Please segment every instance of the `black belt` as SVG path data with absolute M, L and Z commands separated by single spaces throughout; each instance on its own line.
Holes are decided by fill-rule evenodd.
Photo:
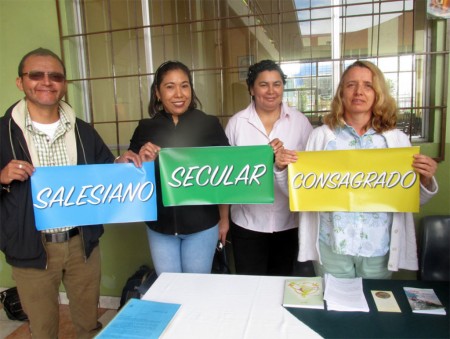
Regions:
M 79 234 L 79 229 L 76 227 L 67 231 L 54 233 L 44 233 L 44 235 L 46 242 L 60 243 L 68 241 L 71 238 Z

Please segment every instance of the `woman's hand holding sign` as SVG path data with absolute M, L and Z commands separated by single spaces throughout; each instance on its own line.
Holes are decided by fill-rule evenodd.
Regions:
M 139 152 L 139 156 L 141 157 L 142 161 L 153 161 L 157 158 L 158 154 L 161 149 L 160 147 L 150 142 L 148 142 L 142 146 Z
M 142 167 L 141 159 L 140 158 L 137 154 L 132 151 L 128 150 L 123 154 L 115 159 L 114 163 L 125 163 L 132 162 L 134 163 L 136 167 Z
M 275 163 L 276 167 L 280 170 L 284 170 L 290 163 L 293 163 L 297 161 L 297 155 L 296 151 L 284 149 L 283 147 L 283 149 L 275 153 Z
M 276 138 L 269 143 L 269 145 L 273 148 L 274 154 L 275 154 L 284 149 L 283 145 L 284 145 L 282 141 L 280 139 Z
M 293 163 L 297 161 L 297 158 L 296 151 L 289 150 L 285 149 L 283 145 L 284 145 L 282 141 L 277 138 L 272 140 L 269 144 L 273 149 L 275 156 L 275 163 L 276 167 L 280 170 L 284 170 L 287 166 L 288 164 Z
M 416 172 L 420 174 L 420 179 L 421 183 L 424 187 L 429 188 L 432 183 L 432 178 L 435 174 L 437 167 L 437 162 L 430 157 L 420 154 L 415 154 L 412 166 Z

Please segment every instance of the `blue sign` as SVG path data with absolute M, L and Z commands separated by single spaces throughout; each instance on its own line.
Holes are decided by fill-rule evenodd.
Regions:
M 37 167 L 31 178 L 32 196 L 37 230 L 42 230 L 70 226 L 80 226 L 97 224 L 148 221 L 157 220 L 156 193 L 154 162 L 144 162 L 142 168 L 138 168 L 133 164 L 110 164 L 48 167 Z

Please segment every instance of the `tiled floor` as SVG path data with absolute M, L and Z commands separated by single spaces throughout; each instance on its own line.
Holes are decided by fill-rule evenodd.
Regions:
M 27 322 L 14 321 L 8 319 L 0 303 L 0 339 L 29 339 L 31 338 Z M 71 322 L 68 305 L 61 304 L 60 307 L 60 326 L 59 339 L 76 339 L 73 326 Z M 99 308 L 99 321 L 105 326 L 118 311 L 111 309 Z

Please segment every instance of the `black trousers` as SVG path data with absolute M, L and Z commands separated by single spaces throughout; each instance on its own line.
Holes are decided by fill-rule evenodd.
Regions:
M 298 254 L 298 229 L 296 228 L 280 232 L 272 233 L 265 233 L 248 230 L 231 222 L 231 238 L 236 272 L 237 274 L 256 275 L 289 276 L 293 275 L 293 270 Z

